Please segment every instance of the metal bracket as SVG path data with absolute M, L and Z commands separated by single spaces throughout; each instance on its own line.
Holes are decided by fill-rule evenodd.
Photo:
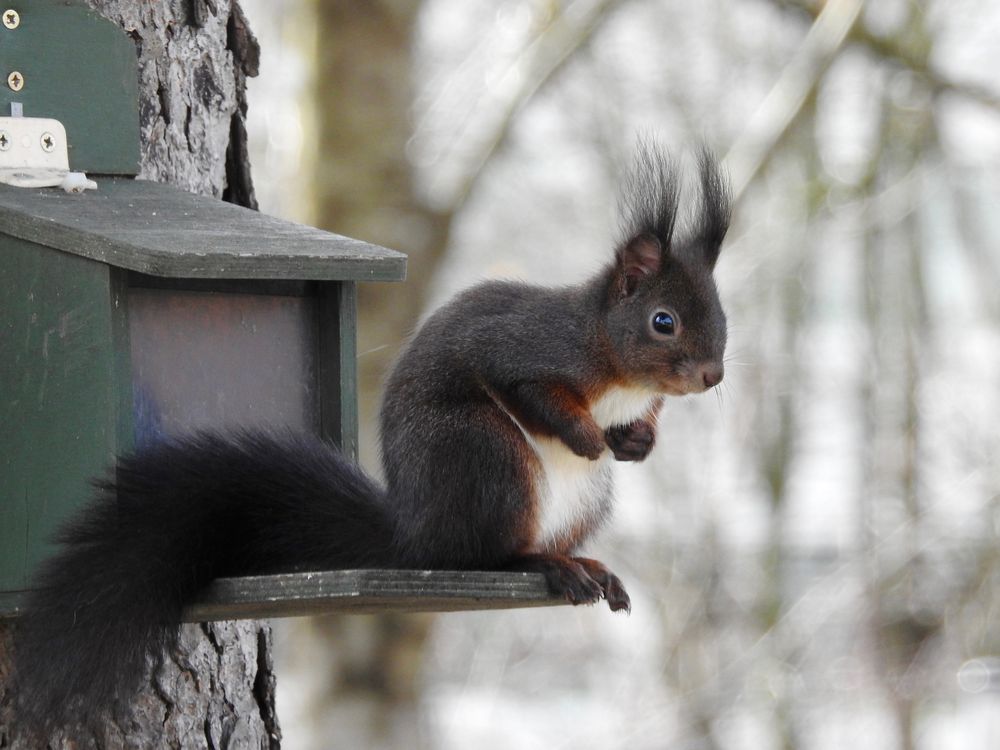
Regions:
M 64 126 L 54 118 L 0 117 L 0 183 L 29 188 L 59 186 L 68 192 L 80 192 L 85 189 L 96 189 L 97 184 L 81 172 L 71 172 L 69 168 L 67 136 Z

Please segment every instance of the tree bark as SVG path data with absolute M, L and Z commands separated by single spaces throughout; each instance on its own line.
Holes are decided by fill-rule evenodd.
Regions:
M 133 0 L 87 0 L 93 9 L 120 25 L 135 42 L 139 63 L 141 151 L 140 177 L 170 183 L 193 192 L 219 197 L 256 208 L 246 153 L 245 111 L 245 79 L 256 74 L 257 46 L 236 0 L 163 0 L 137 3 Z M 148 681 L 129 708 L 112 716 L 99 729 L 80 736 L 61 731 L 45 739 L 50 748 L 264 748 L 280 747 L 280 732 L 275 713 L 271 631 L 266 622 L 240 621 L 184 626 L 177 647 L 152 666 Z M 0 720 L 0 749 L 25 750 L 42 746 L 39 739 L 26 736 L 15 715 L 6 712 Z M 0 704 L 6 703 L 10 627 L 0 628 Z

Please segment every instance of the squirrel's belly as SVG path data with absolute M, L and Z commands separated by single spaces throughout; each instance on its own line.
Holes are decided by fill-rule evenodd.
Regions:
M 530 438 L 529 441 L 538 459 L 538 470 L 534 479 L 536 506 L 534 539 L 529 552 L 567 552 L 602 525 L 610 516 L 613 498 L 612 459 L 607 450 L 596 462 L 576 455 L 560 440 L 553 438 Z

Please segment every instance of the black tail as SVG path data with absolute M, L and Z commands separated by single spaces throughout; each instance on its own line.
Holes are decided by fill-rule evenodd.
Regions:
M 120 460 L 113 480 L 99 483 L 96 498 L 57 535 L 62 549 L 40 567 L 15 637 L 15 692 L 20 719 L 39 729 L 47 729 L 101 713 L 131 697 L 145 674 L 147 659 L 174 643 L 184 607 L 216 576 L 310 569 L 392 566 L 392 525 L 385 508 L 383 490 L 331 446 L 315 438 L 244 433 L 232 438 L 207 433 L 160 443 Z

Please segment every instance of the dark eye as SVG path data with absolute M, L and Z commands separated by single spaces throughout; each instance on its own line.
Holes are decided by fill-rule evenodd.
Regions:
M 671 336 L 675 334 L 676 325 L 674 316 L 670 313 L 665 311 L 657 311 L 652 318 L 652 325 L 654 330 L 661 334 Z

